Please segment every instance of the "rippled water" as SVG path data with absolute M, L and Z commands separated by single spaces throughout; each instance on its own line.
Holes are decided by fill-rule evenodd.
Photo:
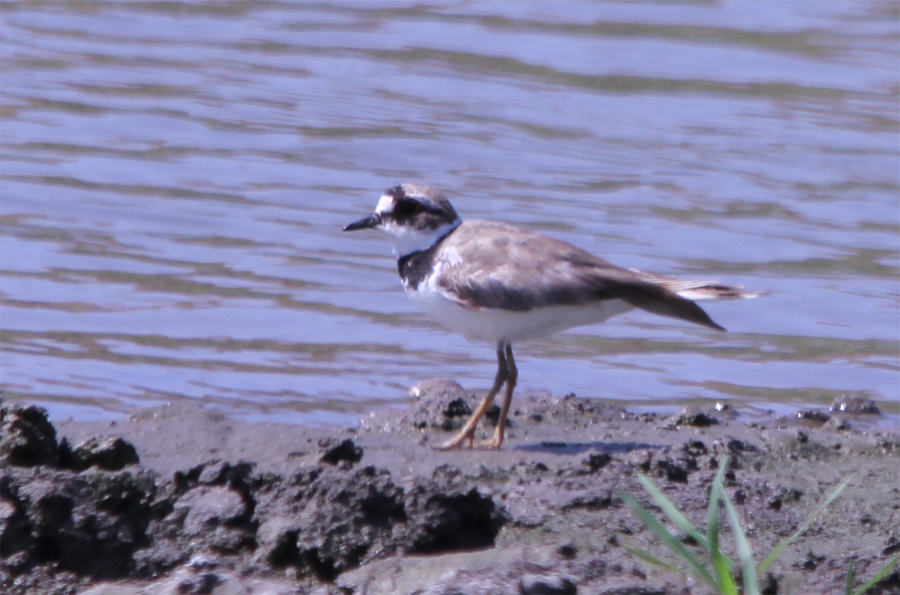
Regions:
M 2 246 L 2 383 L 4 397 L 39 402 L 56 414 L 84 418 L 119 415 L 133 406 L 196 398 L 237 416 L 307 423 L 349 423 L 369 411 L 404 401 L 408 387 L 430 376 L 450 376 L 469 388 L 487 388 L 495 372 L 493 349 L 444 332 L 419 314 L 403 294 L 387 241 L 374 231 L 343 235 L 340 227 L 369 213 L 383 190 L 405 180 L 443 187 L 462 216 L 500 218 L 565 239 L 624 266 L 694 278 L 711 278 L 771 292 L 758 300 L 710 304 L 707 309 L 727 335 L 640 313 L 517 347 L 521 390 L 547 390 L 657 407 L 719 398 L 775 410 L 824 405 L 846 392 L 870 395 L 890 412 L 900 396 L 900 314 L 899 4 L 895 2 L 669 2 L 661 4 L 574 2 L 336 2 L 75 1 L 2 3 Z

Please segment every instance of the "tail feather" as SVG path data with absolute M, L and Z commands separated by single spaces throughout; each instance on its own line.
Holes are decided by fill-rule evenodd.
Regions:
M 663 287 L 683 298 L 690 300 L 716 300 L 739 299 L 751 299 L 765 294 L 761 291 L 744 291 L 741 286 L 732 286 L 721 284 L 717 281 L 695 280 L 684 280 L 674 279 L 660 275 L 633 270 L 645 281 Z

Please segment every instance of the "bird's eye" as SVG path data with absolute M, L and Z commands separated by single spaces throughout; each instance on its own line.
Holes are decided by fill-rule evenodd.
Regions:
M 400 218 L 407 218 L 412 217 L 419 213 L 422 209 L 422 205 L 416 201 L 407 199 L 398 201 L 394 209 L 394 214 Z

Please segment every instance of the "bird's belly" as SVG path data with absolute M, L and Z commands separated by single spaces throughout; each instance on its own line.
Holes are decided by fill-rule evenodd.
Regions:
M 469 309 L 445 297 L 438 292 L 407 290 L 408 295 L 427 315 L 446 328 L 462 335 L 470 341 L 482 341 L 494 344 L 501 341 L 509 343 L 544 337 L 574 327 L 602 322 L 613 316 L 629 311 L 633 308 L 621 300 L 606 300 L 575 306 L 548 306 L 525 311 L 512 311 L 494 308 Z

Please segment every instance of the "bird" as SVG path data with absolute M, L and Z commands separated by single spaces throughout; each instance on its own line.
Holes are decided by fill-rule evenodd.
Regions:
M 342 228 L 346 231 L 377 229 L 387 233 L 397 260 L 398 272 L 407 295 L 437 323 L 471 341 L 491 343 L 496 349 L 497 371 L 491 389 L 456 435 L 436 447 L 445 450 L 461 447 L 464 442 L 473 449 L 476 427 L 505 383 L 506 390 L 493 436 L 478 446 L 499 449 L 504 442 L 508 413 L 519 375 L 513 353 L 513 343 L 544 337 L 577 326 L 598 323 L 636 308 L 724 332 L 694 300 L 749 298 L 760 294 L 713 282 L 680 280 L 616 266 L 570 243 L 499 221 L 460 218 L 444 193 L 427 186 L 406 183 L 389 188 L 379 199 L 373 213 Z

